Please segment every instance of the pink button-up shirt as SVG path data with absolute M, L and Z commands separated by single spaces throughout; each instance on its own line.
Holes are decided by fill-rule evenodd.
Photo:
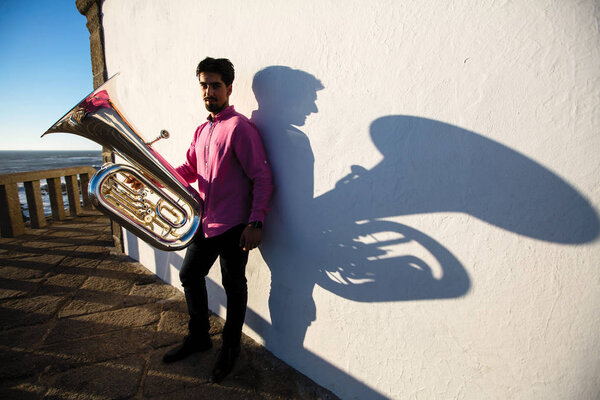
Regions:
M 264 218 L 269 209 L 269 203 L 273 189 L 271 169 L 267 161 L 260 135 L 254 124 L 241 114 L 236 112 L 232 105 L 213 117 L 209 115 L 208 121 L 197 128 L 183 164 L 175 169 L 180 175 L 190 183 L 197 181 L 200 196 L 205 203 L 202 218 L 202 229 L 205 237 L 216 236 L 237 225 L 255 221 L 264 222 Z

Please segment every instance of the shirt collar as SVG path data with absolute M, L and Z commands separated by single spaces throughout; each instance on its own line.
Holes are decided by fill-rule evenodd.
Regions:
M 207 120 L 211 122 L 217 122 L 222 121 L 228 118 L 235 113 L 235 110 L 233 105 L 231 105 L 226 108 L 213 117 L 212 114 L 208 114 Z

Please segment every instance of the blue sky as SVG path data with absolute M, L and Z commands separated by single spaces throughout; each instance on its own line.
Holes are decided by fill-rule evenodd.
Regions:
M 56 133 L 40 139 L 40 135 L 93 89 L 89 40 L 85 17 L 78 12 L 74 0 L 38 0 L 31 2 L 16 0 L 0 0 L 0 150 L 79 150 L 100 149 L 100 146 L 86 139 L 70 134 Z

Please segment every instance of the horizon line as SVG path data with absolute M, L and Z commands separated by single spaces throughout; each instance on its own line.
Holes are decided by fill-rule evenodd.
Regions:
M 96 149 L 66 149 L 62 148 L 64 149 L 0 149 L 0 152 L 17 151 L 102 151 L 102 148 Z

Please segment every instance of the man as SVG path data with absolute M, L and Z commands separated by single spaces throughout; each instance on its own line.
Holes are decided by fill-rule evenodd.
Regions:
M 167 352 L 162 361 L 169 363 L 183 359 L 194 353 L 211 349 L 211 343 L 205 278 L 216 259 L 220 257 L 222 281 L 227 297 L 227 314 L 222 336 L 223 343 L 210 380 L 218 383 L 230 372 L 240 351 L 241 332 L 245 316 L 247 300 L 247 287 L 245 271 L 249 251 L 257 247 L 260 243 L 264 218 L 267 212 L 273 188 L 271 172 L 259 133 L 254 125 L 245 117 L 228 104 L 234 78 L 234 69 L 230 60 L 207 58 L 199 63 L 196 73 L 199 79 L 205 106 L 210 113 L 206 122 L 197 128 L 183 164 L 175 169 L 190 183 L 197 180 L 199 192 L 204 204 L 202 219 L 202 229 L 187 250 L 180 273 L 180 279 L 185 292 L 189 315 L 189 334 L 181 345 Z

